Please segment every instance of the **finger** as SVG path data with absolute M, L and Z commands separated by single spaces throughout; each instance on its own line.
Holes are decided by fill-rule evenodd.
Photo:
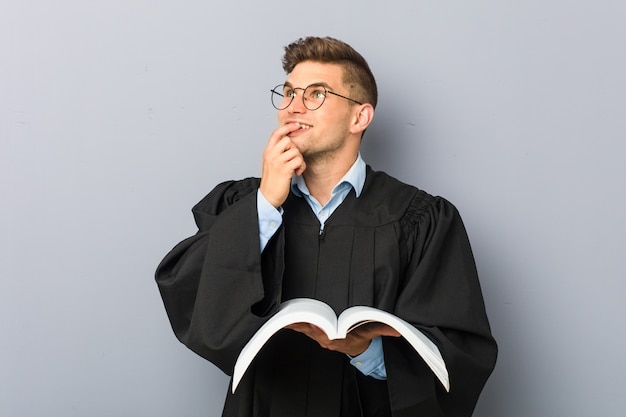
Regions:
M 356 336 L 363 337 L 371 339 L 380 336 L 385 336 L 398 337 L 402 335 L 399 332 L 393 328 L 387 325 L 380 323 L 368 323 L 368 324 L 358 327 L 350 333 Z
M 306 163 L 303 158 L 301 163 L 295 171 L 295 175 L 299 176 L 303 174 L 306 169 Z
M 286 326 L 286 328 L 299 332 L 305 335 L 310 338 L 319 342 L 328 342 L 328 337 L 325 332 L 318 327 L 312 324 L 308 323 L 297 323 Z
M 275 149 L 279 154 L 282 153 L 286 152 L 293 149 L 297 150 L 297 148 L 293 143 L 290 137 L 288 136 L 283 136 L 277 143 L 275 147 Z
M 274 159 L 281 166 L 289 167 L 290 175 L 294 173 L 300 176 L 306 167 L 306 165 L 303 156 L 297 147 L 291 143 L 290 139 L 287 136 L 276 145 L 276 149 L 270 153 L 270 159 Z
M 289 123 L 284 125 L 283 125 L 276 129 L 272 134 L 268 143 L 268 146 L 273 146 L 277 143 L 282 139 L 287 136 L 292 132 L 300 128 L 297 123 Z
M 288 162 L 289 168 L 292 172 L 294 174 L 298 176 L 302 175 L 306 168 L 306 164 L 303 157 L 297 148 L 293 148 L 285 152 L 285 157 L 288 158 Z

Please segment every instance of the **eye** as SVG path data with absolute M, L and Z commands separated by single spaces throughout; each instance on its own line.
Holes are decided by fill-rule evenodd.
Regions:
M 295 97 L 295 90 L 292 88 L 286 87 L 283 89 L 283 93 L 284 97 L 288 98 L 292 98 Z
M 311 91 L 307 91 L 308 95 L 309 98 L 317 100 L 325 98 L 325 91 L 323 88 L 315 87 L 316 88 L 311 88 Z

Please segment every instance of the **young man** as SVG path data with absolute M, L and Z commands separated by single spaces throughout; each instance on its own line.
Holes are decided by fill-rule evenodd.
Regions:
M 302 38 L 286 47 L 283 64 L 288 79 L 272 91 L 272 102 L 278 110 L 279 127 L 272 133 L 264 151 L 262 177 L 221 183 L 192 209 L 199 233 L 178 244 L 158 266 L 156 277 L 175 335 L 187 346 L 231 376 L 239 352 L 259 327 L 275 312 L 282 301 L 300 297 L 321 299 L 339 313 L 352 305 L 369 305 L 394 313 L 422 331 L 439 347 L 450 375 L 450 392 L 446 392 L 418 354 L 392 329 L 380 324 L 361 327 L 344 339 L 331 341 L 316 327 L 300 323 L 283 330 L 270 339 L 253 362 L 234 394 L 228 393 L 222 416 L 322 417 L 357 416 L 469 416 L 494 365 L 497 349 L 489 328 L 470 245 L 457 209 L 443 198 L 435 197 L 366 166 L 359 154 L 360 139 L 372 120 L 377 98 L 376 83 L 366 61 L 348 45 L 334 38 Z

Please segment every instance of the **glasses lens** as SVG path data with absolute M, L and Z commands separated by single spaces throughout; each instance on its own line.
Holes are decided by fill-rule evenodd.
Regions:
M 281 84 L 271 90 L 271 96 L 272 104 L 277 110 L 282 110 L 289 106 L 292 100 L 293 96 L 293 92 L 291 88 L 287 87 Z
M 322 106 L 326 97 L 327 91 L 323 86 L 317 85 L 310 85 L 305 89 L 304 93 L 304 97 L 305 107 L 310 110 L 315 110 Z

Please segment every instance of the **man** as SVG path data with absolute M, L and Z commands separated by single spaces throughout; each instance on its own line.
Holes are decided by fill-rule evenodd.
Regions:
M 279 127 L 272 133 L 263 154 L 262 177 L 221 183 L 192 209 L 199 233 L 178 244 L 158 266 L 156 277 L 175 335 L 191 349 L 230 375 L 240 350 L 283 301 L 299 297 L 317 298 L 327 303 L 338 313 L 353 305 L 370 305 L 396 314 L 426 334 L 440 349 L 450 375 L 450 392 L 446 392 L 418 354 L 394 330 L 381 324 L 358 328 L 345 339 L 330 341 L 316 326 L 296 324 L 272 337 L 254 360 L 234 394 L 229 391 L 222 416 L 322 417 L 357 416 L 471 416 L 479 395 L 495 363 L 497 347 L 490 331 L 469 241 L 457 210 L 447 201 L 400 182 L 365 165 L 359 154 L 360 139 L 372 120 L 377 98 L 376 83 L 366 61 L 350 46 L 336 39 L 311 37 L 299 40 L 286 47 L 282 65 L 288 75 L 285 83 L 272 90 L 272 102 L 278 110 Z

